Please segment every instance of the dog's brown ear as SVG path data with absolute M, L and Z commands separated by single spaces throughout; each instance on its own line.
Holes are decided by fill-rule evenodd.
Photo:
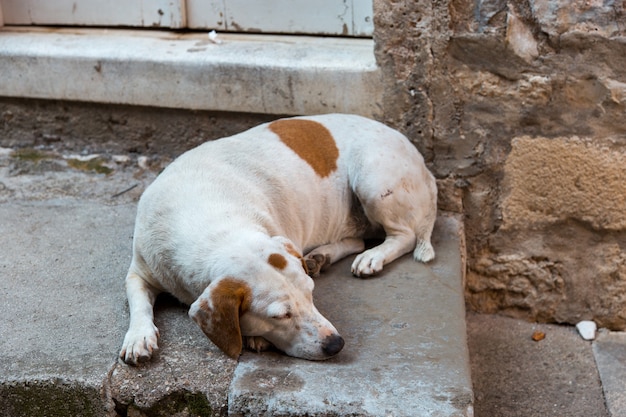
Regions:
M 239 317 L 249 309 L 252 293 L 250 287 L 242 281 L 232 278 L 223 278 L 210 284 L 198 299 L 191 306 L 189 314 L 211 341 L 228 355 L 236 359 L 241 354 L 242 346 L 242 338 L 239 321 Z

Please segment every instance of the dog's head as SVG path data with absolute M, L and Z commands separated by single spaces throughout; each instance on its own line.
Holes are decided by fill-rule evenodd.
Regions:
M 262 256 L 255 261 L 245 276 L 225 276 L 213 281 L 192 305 L 189 314 L 198 324 L 211 341 L 231 357 L 238 357 L 243 347 L 242 336 L 253 339 L 267 341 L 278 349 L 291 356 L 312 360 L 324 360 L 336 355 L 343 347 L 344 341 L 330 322 L 321 315 L 313 303 L 312 294 L 314 286 L 313 280 L 307 275 L 302 256 L 289 241 L 283 238 L 273 238 L 271 247 L 262 249 Z

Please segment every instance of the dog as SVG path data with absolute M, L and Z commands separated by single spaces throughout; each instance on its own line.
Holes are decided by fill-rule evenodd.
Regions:
M 346 256 L 358 253 L 350 270 L 358 278 L 379 274 L 385 265 L 412 250 L 415 261 L 428 262 L 436 256 L 430 240 L 437 212 L 437 193 L 435 179 L 425 166 L 423 158 L 405 136 L 379 122 L 355 115 L 329 114 L 306 117 L 287 118 L 264 124 L 230 137 L 208 142 L 183 154 L 167 167 L 144 192 L 138 204 L 133 243 L 133 258 L 125 281 L 130 313 L 130 323 L 120 353 L 121 359 L 132 365 L 149 359 L 157 348 L 159 332 L 153 321 L 153 304 L 158 293 L 168 292 L 190 307 L 189 314 L 213 343 L 232 358 L 238 358 L 244 346 L 259 351 L 273 347 L 291 356 L 312 360 L 324 360 L 340 352 L 345 342 L 336 329 L 314 306 L 312 298 L 314 283 L 311 276 Z M 364 238 L 378 234 L 385 238 L 380 245 L 364 251 Z

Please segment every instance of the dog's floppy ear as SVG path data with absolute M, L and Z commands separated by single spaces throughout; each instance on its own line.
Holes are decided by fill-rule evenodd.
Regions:
M 191 306 L 189 314 L 211 341 L 228 355 L 236 359 L 241 354 L 242 346 L 242 337 L 239 322 L 240 315 L 246 312 L 250 306 L 252 293 L 250 288 L 246 283 L 233 278 L 227 277 L 211 283 Z

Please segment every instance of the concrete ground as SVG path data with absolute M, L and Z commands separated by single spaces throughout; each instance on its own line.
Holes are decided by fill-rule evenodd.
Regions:
M 276 354 L 245 354 L 237 364 L 213 346 L 186 315 L 186 307 L 165 296 L 157 302 L 156 323 L 163 331 L 156 360 L 134 369 L 115 361 L 128 318 L 122 279 L 128 265 L 136 199 L 167 161 L 138 159 L 124 155 L 92 157 L 31 150 L 0 149 L 0 314 L 0 416 L 59 415 L 90 415 L 92 405 L 112 416 L 227 415 L 248 415 L 255 415 L 254 404 L 265 407 L 260 415 L 288 415 L 283 407 L 303 400 L 315 405 L 315 398 L 302 397 L 303 387 L 317 386 L 329 400 L 333 394 L 369 391 L 371 398 L 384 398 L 387 404 L 402 405 L 402 411 L 377 410 L 372 404 L 341 404 L 352 415 L 470 415 L 470 412 L 437 414 L 411 405 L 417 395 L 427 395 L 444 405 L 468 406 L 467 392 L 449 387 L 467 387 L 462 364 L 467 351 L 454 343 L 464 339 L 430 326 L 410 331 L 412 324 L 401 308 L 388 318 L 375 311 L 375 298 L 383 281 L 345 281 L 356 291 L 343 302 L 356 312 L 355 328 L 344 335 L 358 342 L 347 346 L 344 357 L 328 363 L 336 372 L 314 376 L 308 363 L 300 364 Z M 626 416 L 626 334 L 601 331 L 594 342 L 583 341 L 572 326 L 527 323 L 506 317 L 467 314 L 467 332 L 476 416 Z M 384 282 L 399 304 L 421 300 L 420 304 L 430 304 L 430 315 L 460 314 L 437 296 L 454 288 L 454 284 L 436 279 L 429 281 L 435 292 L 412 295 L 397 285 L 407 279 L 407 264 L 398 264 L 395 282 Z M 419 360 L 437 364 L 444 356 L 431 343 L 438 339 L 458 351 L 458 374 L 444 376 L 445 387 L 436 395 L 428 394 L 422 385 L 406 383 L 410 375 L 440 375 Z M 366 326 L 374 314 L 390 326 L 381 328 L 383 338 L 396 340 L 393 350 L 382 353 Z M 342 328 L 350 329 L 349 313 L 331 303 L 321 306 Z M 459 260 L 444 257 L 430 269 L 435 278 Z M 315 415 L 329 415 L 328 401 L 316 405 Z M 330 295 L 338 289 L 324 284 L 323 276 L 319 288 Z M 534 331 L 546 333 L 544 340 L 532 341 Z M 446 245 L 446 233 L 441 233 L 435 246 Z M 410 342 L 411 332 L 422 342 Z M 388 371 L 401 364 L 397 375 Z M 352 366 L 355 373 L 342 376 Z
M 460 222 L 454 217 L 440 216 L 433 238 L 438 259 L 424 266 L 407 256 L 388 266 L 380 277 L 356 280 L 349 272 L 349 258 L 331 267 L 316 280 L 316 305 L 340 330 L 347 342 L 342 353 L 325 362 L 312 362 L 290 358 L 276 352 L 258 353 L 245 352 L 238 361 L 230 359 L 213 346 L 186 314 L 186 307 L 166 297 L 157 302 L 155 321 L 161 332 L 159 351 L 150 362 L 134 368 L 117 362 L 117 353 L 129 322 L 123 281 L 130 259 L 136 199 L 165 161 L 127 158 L 123 156 L 64 155 L 32 149 L 0 150 L 0 306 L 4 318 L 0 323 L 0 409 L 5 416 L 171 416 L 229 415 L 234 416 L 387 416 L 471 416 L 473 408 L 463 302 Z
M 573 326 L 531 323 L 506 317 L 468 313 L 467 326 L 475 404 L 475 415 L 493 417 L 561 416 L 574 417 L 613 417 L 626 416 L 626 333 L 600 331 L 594 342 L 583 340 Z M 535 342 L 532 337 L 535 332 L 545 333 L 545 339 Z

